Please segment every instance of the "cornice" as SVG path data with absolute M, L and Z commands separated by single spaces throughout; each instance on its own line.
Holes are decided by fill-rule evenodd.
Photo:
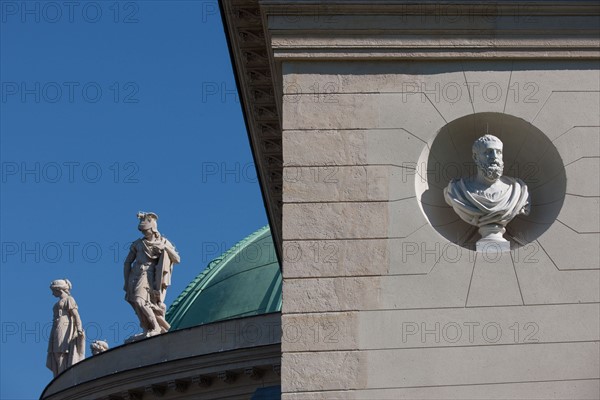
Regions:
M 600 57 L 600 4 L 590 1 L 535 1 L 531 2 L 503 1 L 493 3 L 460 1 L 427 1 L 423 2 L 395 1 L 296 1 L 292 2 L 263 0 L 261 4 L 263 13 L 268 16 L 268 30 L 271 36 L 271 49 L 277 62 L 300 60 L 397 59 L 507 58 L 518 59 L 535 58 L 585 58 L 592 59 Z
M 267 37 L 258 1 L 252 0 L 221 0 L 219 1 L 237 85 L 258 177 L 278 257 L 281 265 L 281 252 L 282 178 L 283 162 L 282 155 L 281 126 L 280 110 L 276 101 L 277 95 Z
M 522 13 L 526 10 L 528 14 L 543 15 L 555 15 L 588 14 L 592 12 L 597 12 L 599 6 L 595 0 L 554 1 L 550 0 L 500 0 L 492 2 L 483 2 L 478 0 L 352 0 L 260 0 L 261 8 L 267 12 L 274 12 L 274 10 L 283 10 L 292 11 L 297 14 L 315 15 L 314 10 L 320 10 L 322 14 L 329 13 L 366 15 L 373 14 L 393 14 L 409 12 L 415 14 L 433 13 L 441 7 L 455 7 L 454 10 L 461 10 L 465 12 L 477 12 L 481 14 L 489 14 L 495 10 L 503 11 L 507 14 Z

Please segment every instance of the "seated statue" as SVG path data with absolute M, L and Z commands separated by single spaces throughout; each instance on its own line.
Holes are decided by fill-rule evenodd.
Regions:
M 477 243 L 477 251 L 482 251 L 490 246 L 503 251 L 510 251 L 510 244 L 503 236 L 505 232 L 505 226 L 514 218 L 520 214 L 528 215 L 530 210 L 530 196 L 526 185 L 522 180 L 502 175 L 504 166 L 502 158 L 503 143 L 493 135 L 486 134 L 475 141 L 472 148 L 473 158 L 477 167 L 477 175 L 472 178 L 453 179 L 444 190 L 444 196 L 447 203 L 451 206 L 461 219 L 470 224 L 479 227 L 479 232 L 482 237 Z

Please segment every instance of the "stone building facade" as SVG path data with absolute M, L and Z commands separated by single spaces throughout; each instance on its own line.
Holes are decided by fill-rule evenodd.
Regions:
M 502 1 L 491 4 L 474 2 L 334 1 L 222 1 L 224 16 L 262 185 L 283 261 L 282 399 L 517 398 L 599 398 L 599 245 L 599 94 L 598 5 L 587 1 L 529 2 Z M 503 253 L 477 253 L 473 246 L 478 234 L 445 204 L 442 191 L 450 179 L 472 173 L 471 143 L 487 131 L 504 141 L 505 174 L 522 179 L 531 188 L 532 214 L 518 217 L 507 227 L 512 251 Z M 302 326 L 301 334 L 290 341 L 285 326 Z
M 500 1 L 492 4 L 466 1 L 343 0 L 339 1 L 222 0 L 220 4 L 247 127 L 283 277 L 281 316 L 282 337 L 261 347 L 280 346 L 280 355 L 264 353 L 265 365 L 280 357 L 281 399 L 415 399 L 598 398 L 600 394 L 600 111 L 600 7 L 593 1 Z M 471 143 L 488 131 L 504 141 L 505 174 L 522 179 L 531 190 L 531 215 L 518 217 L 507 226 L 511 252 L 475 252 L 476 230 L 462 221 L 444 201 L 443 189 L 451 179 L 472 173 Z M 136 377 L 146 383 L 150 394 L 157 376 Z M 148 341 L 175 339 L 174 332 Z M 84 370 L 77 366 L 66 372 L 75 375 Z

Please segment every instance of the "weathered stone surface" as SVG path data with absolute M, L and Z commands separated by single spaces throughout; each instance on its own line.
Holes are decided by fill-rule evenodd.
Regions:
M 381 308 L 392 309 L 434 308 L 457 307 L 465 307 L 467 295 L 475 258 L 475 252 L 460 247 L 456 248 L 463 250 L 458 254 L 446 253 L 442 250 L 438 261 L 428 275 L 400 275 L 390 276 L 381 279 Z
M 579 126 L 600 126 L 600 115 L 598 112 L 598 106 L 600 103 L 600 93 L 588 91 L 576 92 L 577 91 L 562 92 L 554 91 L 540 110 L 532 122 L 535 125 L 552 140 L 558 137 L 574 127 Z
M 285 278 L 312 277 L 360 276 L 369 275 L 401 275 L 426 274 L 430 272 L 438 261 L 445 262 L 456 262 L 470 251 L 443 238 L 429 225 L 424 225 L 406 238 L 391 239 L 349 240 L 317 240 L 285 241 L 283 248 L 283 258 L 284 262 L 283 273 Z M 469 263 L 473 263 L 474 257 Z
M 455 259 L 459 257 L 459 253 L 465 251 L 464 247 L 459 249 L 456 245 L 441 237 L 428 223 L 404 239 L 389 240 L 389 273 L 401 275 L 412 274 L 426 274 L 430 272 L 435 264 L 443 257 Z
M 419 98 L 422 103 L 425 98 L 430 101 L 446 122 L 449 122 L 459 117 L 473 113 L 473 107 L 463 71 L 455 71 L 457 72 L 441 73 L 434 75 L 426 75 L 424 81 L 419 87 L 407 88 L 408 92 L 403 94 L 403 99 L 414 97 Z M 411 91 L 420 92 L 412 94 Z
M 475 267 L 471 281 L 467 303 L 468 307 L 477 306 L 523 305 L 523 301 L 521 297 L 519 286 L 511 254 L 510 252 L 498 252 L 492 244 L 489 251 L 485 251 L 476 255 Z
M 328 165 L 363 165 L 367 164 L 367 153 L 366 136 L 371 134 L 374 131 L 342 130 L 300 131 L 295 131 L 285 130 L 283 133 L 283 157 L 285 166 L 306 166 L 315 165 L 319 166 Z
M 460 221 L 460 218 L 453 210 L 449 205 L 443 206 L 441 207 L 435 204 L 431 204 L 422 202 L 420 205 L 426 215 L 430 225 L 434 227 L 444 226 L 449 225 L 457 221 Z
M 370 184 L 368 175 L 381 175 L 382 171 L 376 171 L 372 168 L 362 167 L 348 167 L 332 166 L 318 167 L 285 167 L 284 176 L 283 201 L 288 202 L 321 202 L 326 201 L 330 202 L 343 201 L 366 201 L 373 197 L 369 190 L 369 186 L 385 186 L 386 177 Z M 375 187 L 375 192 L 383 192 L 378 200 L 383 201 L 388 189 L 384 187 L 378 191 Z M 376 185 L 380 182 L 384 185 Z
M 381 284 L 379 277 L 349 277 L 347 278 L 317 278 L 285 279 L 283 283 L 283 296 L 286 300 L 282 303 L 282 314 L 291 313 L 325 312 L 348 311 L 379 308 Z
M 388 235 L 392 238 L 403 238 L 408 237 L 427 224 L 427 220 L 415 198 L 406 199 L 395 201 L 389 203 L 389 218 Z
M 566 180 L 566 171 L 559 171 L 556 165 L 550 168 L 552 168 L 556 174 L 541 178 L 531 186 L 530 191 L 532 199 L 532 211 L 531 215 L 523 218 L 530 219 L 534 219 L 538 222 L 552 223 L 556 214 L 548 210 L 536 214 L 533 207 L 561 206 L 564 200 L 566 185 L 562 185 L 560 184 Z
M 600 127 L 586 126 L 576 126 L 568 131 L 563 135 L 553 141 L 563 161 L 564 165 L 568 165 L 584 157 L 600 157 Z
M 426 142 L 414 134 L 404 129 L 386 129 L 382 130 L 369 130 L 366 134 L 367 159 L 370 164 L 382 164 L 405 168 L 400 171 L 407 175 L 402 179 L 412 182 L 414 174 L 410 170 L 415 169 L 418 158 L 421 151 L 426 148 Z
M 359 338 L 358 331 L 358 317 L 356 312 L 336 312 L 338 313 L 310 314 L 292 314 L 282 316 L 282 352 L 299 352 L 329 350 L 356 350 Z
M 368 240 L 321 240 L 299 241 L 285 241 L 283 245 L 283 278 L 306 277 L 322 277 L 376 275 L 383 275 L 388 273 L 390 240 L 384 239 L 372 239 Z
M 308 239 L 369 239 L 393 237 L 400 238 L 409 236 L 428 222 L 413 197 L 401 200 L 389 202 L 355 202 L 333 203 L 292 203 L 284 204 L 283 213 L 283 236 L 285 240 Z
M 566 193 L 575 195 L 589 197 L 595 196 L 596 197 L 600 197 L 600 179 L 590 179 L 591 176 L 600 177 L 600 158 L 582 158 L 573 162 L 566 167 L 567 182 Z
M 354 397 L 335 397 L 342 396 L 349 392 L 334 392 L 320 393 L 321 396 L 334 399 L 379 400 L 397 400 L 401 399 L 414 400 L 446 399 L 451 400 L 480 400 L 485 398 L 490 400 L 525 399 L 563 400 L 568 399 L 594 399 L 600 397 L 600 383 L 597 379 L 582 380 L 547 382 L 531 382 L 451 386 L 407 388 L 377 389 L 351 392 Z M 304 399 L 304 397 L 290 397 L 290 399 Z M 308 397 L 313 400 L 318 397 Z
M 564 202 L 560 213 L 557 218 L 558 220 L 579 233 L 596 233 L 600 232 L 600 198 L 596 197 L 581 197 L 566 194 Z
M 383 170 L 380 176 L 374 175 L 373 178 L 373 183 L 369 185 L 369 191 L 372 195 L 374 200 L 378 198 L 383 198 L 385 192 L 388 201 L 396 201 L 415 197 L 415 188 L 410 168 L 391 166 Z
M 439 80 L 438 75 L 450 75 L 456 81 L 462 84 L 464 81 L 461 64 L 457 62 L 416 62 L 411 60 L 382 63 L 374 62 L 353 63 L 349 62 L 320 62 L 306 63 L 286 62 L 283 67 L 284 79 L 283 89 L 285 94 L 295 95 L 299 93 L 314 94 L 315 90 L 319 93 L 424 93 L 426 89 L 434 86 L 432 82 Z M 365 70 L 369 70 L 369 74 L 364 74 Z M 428 86 L 422 86 L 427 82 Z M 415 96 L 421 98 L 420 94 Z
M 384 238 L 388 236 L 388 202 L 364 202 L 362 203 L 317 203 L 295 204 L 284 204 L 283 211 L 283 240 L 306 239 L 335 239 L 358 238 Z
M 404 129 L 422 140 L 426 141 L 445 124 L 444 120 L 431 102 L 422 103 L 417 97 L 402 98 L 402 94 L 335 94 L 331 96 L 331 101 L 323 102 L 315 102 L 312 95 L 299 95 L 296 102 L 284 101 L 284 115 L 288 115 L 283 121 L 283 130 L 354 129 Z M 419 114 L 419 118 L 412 117 Z
M 438 134 L 435 138 L 435 142 L 428 143 L 428 148 L 424 150 L 419 160 L 418 169 L 420 184 L 443 190 L 451 179 L 460 177 L 464 168 L 462 161 L 465 155 L 471 164 L 472 158 L 471 154 L 464 155 L 460 154 L 465 151 L 464 145 L 457 146 L 452 134 Z M 447 206 L 442 196 L 438 205 Z
M 282 358 L 281 378 L 282 386 L 282 392 L 327 390 L 364 388 L 367 380 L 367 365 L 364 353 L 353 351 L 342 351 L 338 352 L 283 353 Z M 332 375 L 333 371 L 341 372 Z
M 559 270 L 582 269 L 600 269 L 600 233 L 579 234 L 561 223 L 557 221 L 538 239 L 539 245 L 532 243 L 531 247 L 534 251 L 529 254 L 530 258 L 537 260 L 536 255 L 541 252 L 546 252 Z
M 287 393 L 282 393 L 282 400 L 321 400 L 325 399 L 332 400 L 351 400 L 356 398 L 356 393 L 353 389 L 352 391 L 343 391 L 311 392 Z
M 358 313 L 359 333 L 358 348 L 365 350 L 373 349 L 420 348 L 456 346 L 483 346 L 491 344 L 514 344 L 594 341 L 600 337 L 600 304 L 574 304 L 568 305 L 514 307 L 487 307 L 444 309 L 363 311 Z
M 314 240 L 288 241 L 284 242 L 283 251 L 284 268 L 283 273 L 285 278 L 306 277 L 324 277 L 378 275 L 401 275 L 424 274 L 429 273 L 437 262 L 445 262 L 452 263 L 460 261 L 461 257 L 466 259 L 470 251 L 443 238 L 429 225 L 424 225 L 406 238 L 392 239 L 346 240 Z M 471 256 L 469 263 L 473 264 L 474 256 Z
M 367 129 L 365 130 L 289 130 L 283 131 L 283 154 L 285 166 L 317 166 L 382 164 L 413 169 L 415 168 L 418 156 L 425 146 L 425 142 L 403 129 Z M 295 176 L 292 169 L 292 177 Z
M 485 61 L 474 61 L 469 63 L 464 73 L 466 81 L 463 87 L 463 91 L 469 90 L 466 94 L 471 100 L 473 107 L 473 112 L 503 112 L 510 90 L 511 70 L 506 60 L 493 62 Z
M 312 94 L 359 93 L 404 92 L 404 99 L 415 97 L 422 101 L 432 101 L 448 121 L 471 112 L 506 112 L 523 118 L 529 121 L 533 120 L 553 91 L 598 91 L 597 66 L 591 61 L 579 61 L 573 64 L 571 69 L 564 69 L 564 62 L 523 60 L 517 61 L 500 60 L 496 61 L 472 61 L 467 64 L 456 62 L 434 62 L 354 63 L 286 63 L 284 69 L 284 92 L 297 98 L 298 93 Z M 358 73 L 366 70 L 370 71 L 368 75 Z M 461 111 L 453 112 L 453 108 Z
M 520 60 L 514 62 L 508 96 L 504 112 L 520 117 L 528 121 L 533 121 L 551 95 L 553 91 L 589 91 L 600 90 L 600 85 L 597 78 L 597 65 L 594 65 L 594 61 L 573 61 L 568 69 L 564 69 L 564 63 L 560 61 L 528 61 Z M 563 115 L 575 105 L 569 105 L 567 109 L 559 110 L 559 114 Z
M 596 379 L 600 373 L 599 367 L 600 359 L 598 342 L 478 346 L 470 347 L 455 347 L 420 349 L 389 349 L 385 351 L 366 351 L 368 382 L 368 388 L 405 387 L 451 385 L 486 384 L 509 382 L 545 381 L 579 379 Z
M 415 196 L 413 179 L 406 179 L 407 174 L 400 167 L 386 166 L 313 166 L 309 167 L 284 167 L 284 185 L 283 198 L 285 202 L 334 202 L 357 201 L 392 201 Z
M 568 270 L 560 271 L 541 247 L 537 244 L 538 250 L 529 257 L 515 258 L 515 266 L 525 304 L 579 303 L 586 302 L 600 302 L 600 270 Z M 584 255 L 589 250 L 584 250 Z

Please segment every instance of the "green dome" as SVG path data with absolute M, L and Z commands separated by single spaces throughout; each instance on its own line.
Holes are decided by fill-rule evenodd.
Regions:
M 281 311 L 281 300 L 282 278 L 270 230 L 266 225 L 234 246 L 222 255 L 209 263 L 205 270 L 196 277 L 169 307 L 165 318 L 171 325 L 171 331 L 227 319 Z

